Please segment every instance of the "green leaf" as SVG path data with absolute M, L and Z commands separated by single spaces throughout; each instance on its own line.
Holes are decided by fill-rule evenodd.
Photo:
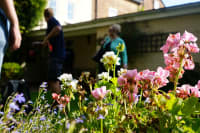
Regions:
M 170 98 L 171 99 L 167 100 L 166 107 L 169 111 L 172 111 L 174 105 L 177 101 L 177 100 L 174 94 L 170 93 L 169 96 L 170 94 Z
M 111 80 L 114 85 L 118 84 L 117 83 L 117 78 L 112 78 Z
M 182 113 L 185 115 L 190 115 L 194 113 L 194 110 L 195 112 L 198 108 L 198 98 L 194 97 L 189 97 L 191 98 L 187 98 L 184 102 L 184 105 L 182 109 Z
M 188 127 L 191 127 L 194 131 L 199 133 L 200 131 L 200 125 L 199 127 L 200 123 L 200 119 L 198 118 L 188 119 L 190 118 L 185 118 L 185 123 L 186 121 L 185 125 Z
M 171 110 L 172 114 L 177 115 L 180 111 L 183 105 L 183 99 L 179 98 L 177 98 L 176 101 L 173 106 L 173 109 Z

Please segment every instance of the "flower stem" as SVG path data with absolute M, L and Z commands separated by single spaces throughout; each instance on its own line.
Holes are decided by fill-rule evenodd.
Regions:
M 92 92 L 92 84 L 89 85 L 90 89 L 90 92 Z
M 124 97 L 124 102 L 125 114 L 127 114 L 127 110 L 126 103 L 126 99 Z
M 68 117 L 67 113 L 66 112 L 66 106 L 65 108 L 64 106 L 63 111 L 65 115 L 65 119 L 64 126 L 66 129 L 66 124 Z M 69 106 L 69 103 L 68 104 Z
M 143 89 L 141 89 L 140 96 L 140 101 L 139 101 L 141 104 L 143 93 Z
M 103 119 L 101 119 L 101 133 L 103 133 Z M 103 104 L 101 100 L 101 108 L 103 108 L 102 104 Z
M 181 58 L 180 62 L 180 66 L 178 70 L 178 74 L 176 76 L 174 83 L 174 92 L 176 90 L 178 83 L 179 78 L 182 70 L 183 68 L 183 58 Z
M 68 114 L 70 111 L 70 101 L 67 105 L 68 110 Z
M 116 76 L 116 64 L 114 64 L 114 68 L 113 75 L 114 79 Z M 120 51 L 118 49 L 117 56 L 118 58 L 119 56 Z
M 67 117 L 66 108 L 64 107 L 63 106 L 63 111 L 65 115 L 66 119 Z
M 101 133 L 103 133 L 103 119 L 101 119 Z
M 79 109 L 83 108 L 82 107 L 81 100 L 81 96 L 79 96 L 79 103 L 78 101 Z
M 113 77 L 115 80 L 116 74 L 115 76 L 116 66 L 114 63 L 113 70 Z

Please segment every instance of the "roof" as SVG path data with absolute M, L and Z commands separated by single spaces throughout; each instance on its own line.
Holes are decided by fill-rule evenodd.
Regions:
M 200 14 L 200 2 L 198 2 L 196 3 L 188 4 L 184 5 L 171 7 L 154 10 L 140 12 L 122 15 L 114 17 L 98 19 L 96 20 L 85 22 L 74 24 L 63 26 L 63 30 L 65 34 L 65 36 L 76 36 L 86 34 L 94 34 L 96 33 L 96 29 L 99 28 L 111 25 L 115 23 L 117 23 L 122 24 L 120 23 L 135 22 L 146 21 L 150 20 L 166 18 L 180 16 L 196 14 Z M 31 37 L 35 37 L 44 36 L 45 34 L 45 29 L 41 30 L 39 30 L 31 32 L 29 35 Z
M 163 0 L 160 0 L 164 7 L 166 7 L 165 2 L 164 4 Z
M 140 4 L 144 1 L 142 0 L 128 0 L 134 2 L 138 4 Z

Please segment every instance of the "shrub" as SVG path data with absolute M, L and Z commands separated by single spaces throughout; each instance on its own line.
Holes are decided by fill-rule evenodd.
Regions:
M 7 62 L 3 64 L 2 69 L 2 75 L 3 79 L 7 80 L 14 79 L 19 79 L 23 77 L 23 70 L 22 66 L 17 63 L 11 62 Z

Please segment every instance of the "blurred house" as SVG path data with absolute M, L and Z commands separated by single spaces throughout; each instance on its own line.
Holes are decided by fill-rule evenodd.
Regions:
M 129 69 L 133 69 L 136 68 L 140 70 L 150 68 L 148 69 L 155 70 L 159 66 L 164 66 L 163 54 L 160 50 L 160 48 L 165 42 L 169 33 L 181 32 L 182 33 L 186 30 L 193 33 L 200 39 L 200 29 L 199 25 L 200 19 L 200 2 L 196 3 L 178 6 L 166 8 L 162 8 L 157 10 L 150 10 L 141 12 L 131 13 L 113 17 L 107 18 L 102 18 L 86 22 L 74 24 L 63 26 L 63 28 L 66 44 L 70 44 L 74 52 L 74 74 L 80 74 L 81 71 L 91 71 L 95 73 L 96 67 L 95 62 L 91 59 L 95 54 L 98 49 L 99 45 L 99 41 L 107 34 L 109 26 L 115 23 L 118 23 L 122 25 L 122 31 L 121 36 L 125 41 L 127 45 L 128 56 L 129 62 Z M 45 29 L 41 30 L 34 31 L 29 34 L 29 42 L 34 41 L 41 41 L 45 34 Z M 194 58 L 195 63 L 200 64 L 200 55 L 195 53 Z M 38 68 L 45 67 L 43 64 L 32 63 L 37 64 Z M 37 69 L 31 71 L 33 74 L 37 74 Z M 40 76 L 34 76 L 38 78 Z M 197 42 L 200 44 L 200 41 Z M 39 73 L 42 74 L 43 72 Z
M 53 8 L 55 17 L 60 21 L 62 25 L 78 23 L 82 22 L 89 21 L 101 18 L 112 17 L 129 13 L 137 12 L 147 10 L 163 8 L 164 6 L 162 0 L 48 0 L 47 8 L 48 7 Z M 42 20 L 39 25 L 36 29 L 46 28 L 46 23 Z

